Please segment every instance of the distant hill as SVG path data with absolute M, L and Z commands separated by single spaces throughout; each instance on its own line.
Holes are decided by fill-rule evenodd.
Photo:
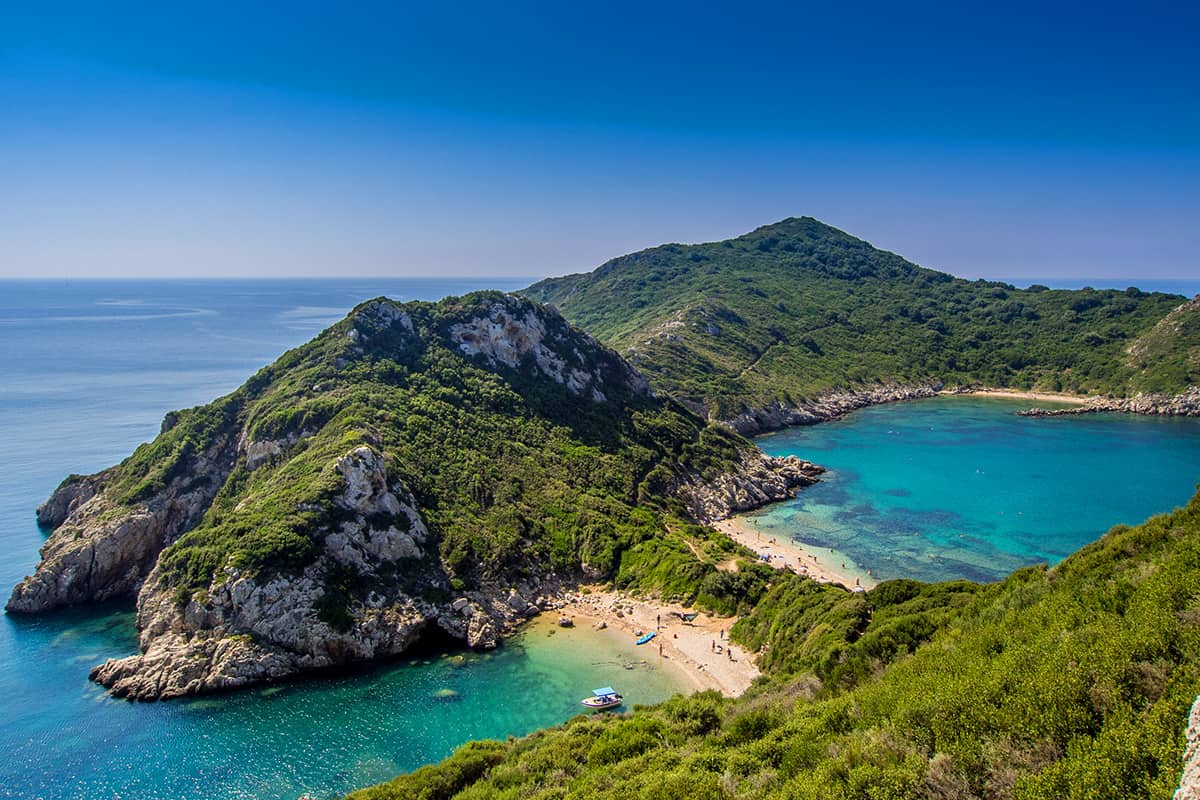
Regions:
M 1094 394 L 1124 395 L 1143 390 L 1178 392 L 1197 380 L 1196 340 L 1200 335 L 1200 313 L 1179 313 L 1172 324 L 1154 327 L 1185 300 L 1182 296 L 1136 290 L 1051 290 L 1038 286 L 1023 290 L 1004 283 L 965 280 L 919 266 L 811 218 L 791 218 L 727 241 L 692 245 L 668 244 L 613 259 L 592 272 L 541 281 L 525 290 L 526 296 L 555 305 L 568 319 L 620 351 L 662 388 L 719 420 L 773 404 L 798 405 L 834 391 L 869 387 L 885 381 L 908 384 L 931 381 Z

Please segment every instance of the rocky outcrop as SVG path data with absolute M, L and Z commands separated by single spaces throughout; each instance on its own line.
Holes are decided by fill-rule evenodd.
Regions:
M 175 476 L 163 489 L 147 499 L 126 507 L 99 490 L 108 474 L 66 480 L 38 511 L 39 522 L 58 526 L 40 550 L 41 562 L 34 573 L 15 587 L 5 608 L 10 612 L 31 613 L 88 602 L 135 595 L 154 565 L 160 551 L 198 522 L 233 468 L 236 447 L 231 432 L 219 434 L 212 445 L 204 451 L 186 458 Z
M 110 470 L 91 476 L 71 475 L 61 483 L 48 499 L 36 508 L 36 517 L 38 525 L 44 529 L 53 529 L 58 527 L 74 512 L 94 497 L 101 489 Z
M 793 426 L 815 424 L 839 418 L 852 411 L 874 405 L 936 396 L 944 384 L 937 381 L 923 384 L 888 384 L 823 395 L 815 400 L 795 406 L 788 406 L 777 402 L 759 409 L 749 410 L 722 422 L 740 434 L 749 436 Z
M 1156 416 L 1170 416 L 1193 417 L 1200 416 L 1200 387 L 1193 386 L 1183 393 L 1174 395 L 1140 393 L 1130 398 L 1090 398 L 1085 405 L 1070 408 L 1056 409 L 1033 408 L 1017 412 L 1021 416 L 1039 417 L 1048 416 L 1063 416 L 1109 412 L 1138 414 Z
M 606 400 L 606 388 L 614 384 L 635 395 L 647 395 L 650 391 L 648 381 L 623 359 L 602 348 L 584 333 L 569 330 L 566 322 L 551 308 L 537 308 L 526 301 L 511 297 L 492 304 L 485 316 L 478 316 L 450 327 L 450 338 L 464 355 L 482 357 L 491 367 L 500 364 L 515 369 L 528 361 L 542 375 L 565 387 L 575 395 L 591 397 L 597 403 Z
M 1183 759 L 1183 770 L 1180 785 L 1174 795 L 1174 800 L 1200 800 L 1200 697 L 1197 697 L 1192 707 L 1186 735 L 1187 742 Z
M 324 543 L 320 555 L 298 574 L 255 575 L 228 564 L 206 588 L 183 598 L 156 568 L 138 598 L 139 655 L 109 661 L 92 670 L 91 677 L 119 696 L 144 701 L 229 689 L 317 669 L 399 655 L 434 626 L 474 647 L 495 647 L 500 637 L 528 617 L 554 604 L 545 592 L 558 593 L 551 585 L 508 587 L 493 585 L 441 603 L 427 598 L 450 595 L 449 583 L 415 502 L 401 482 L 389 481 L 382 456 L 362 445 L 338 459 L 333 467 L 345 482 L 336 503 L 345 514 L 336 528 L 313 534 Z
M 720 475 L 714 480 L 706 482 L 696 476 L 680 483 L 674 493 L 682 500 L 690 515 L 699 521 L 709 523 L 774 502 L 793 497 L 798 489 L 816 483 L 825 468 L 793 456 L 778 458 L 768 456 L 756 448 L 741 450 L 739 468 Z

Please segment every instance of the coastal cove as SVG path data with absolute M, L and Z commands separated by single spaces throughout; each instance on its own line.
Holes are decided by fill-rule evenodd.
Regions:
M 756 438 L 756 443 L 770 455 L 801 454 L 829 469 L 820 482 L 787 501 L 736 518 L 741 527 L 760 533 L 764 541 L 792 539 L 826 566 L 868 584 L 891 578 L 997 580 L 1025 565 L 1057 562 L 1118 524 L 1132 525 L 1186 503 L 1200 479 L 1200 420 L 1110 413 L 1060 417 L 1021 417 L 1016 413 L 1033 405 L 1056 407 L 1017 397 L 960 395 L 868 407 L 821 425 L 793 428 Z

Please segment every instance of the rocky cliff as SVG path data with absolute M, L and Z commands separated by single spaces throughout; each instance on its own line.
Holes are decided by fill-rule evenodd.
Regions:
M 684 502 L 691 518 L 709 523 L 795 496 L 796 490 L 816 483 L 825 468 L 793 456 L 778 458 L 769 456 L 756 449 L 741 452 L 740 468 L 720 475 L 714 480 L 706 481 L 698 476 L 690 476 L 673 489 Z
M 229 566 L 206 589 L 180 603 L 160 570 L 153 571 L 137 599 L 141 654 L 112 660 L 93 669 L 90 676 L 119 695 L 139 699 L 163 699 L 286 677 L 298 672 L 403 653 L 433 625 L 474 647 L 494 647 L 500 635 L 540 608 L 517 589 L 492 585 L 443 601 L 450 593 L 449 579 L 430 546 L 430 535 L 410 494 L 400 481 L 390 484 L 382 456 L 362 445 L 336 460 L 335 467 L 346 483 L 334 502 L 345 514 L 339 525 L 318 534 L 324 545 L 318 556 L 298 574 L 263 576 Z M 369 588 L 362 604 L 334 604 L 347 576 Z M 400 583 L 386 574 L 403 564 L 406 579 Z M 543 605 L 551 602 L 537 594 Z
M 115 472 L 111 470 L 87 477 L 73 476 L 63 483 L 37 511 L 39 525 L 57 528 L 41 549 L 39 569 L 15 587 L 6 608 L 16 612 L 40 612 L 63 606 L 135 594 L 151 570 L 161 550 L 198 522 L 233 468 L 237 451 L 230 431 L 223 432 L 202 452 L 187 456 L 167 485 L 132 507 L 122 507 L 105 488 Z
M 562 583 L 577 576 L 616 577 L 624 550 L 669 532 L 665 519 L 680 506 L 698 521 L 710 520 L 784 497 L 815 479 L 819 468 L 796 459 L 774 459 L 654 393 L 630 365 L 543 306 L 488 292 L 435 304 L 370 301 L 308 344 L 285 355 L 232 394 L 206 406 L 167 415 L 161 435 L 120 464 L 94 476 L 71 476 L 38 511 L 39 522 L 52 529 L 37 571 L 14 588 L 7 610 L 30 613 L 119 596 L 136 597 L 140 653 L 96 666 L 91 676 L 120 696 L 148 700 L 227 689 L 308 671 L 400 654 L 425 635 L 448 635 L 474 647 L 490 647 L 526 617 L 555 605 Z

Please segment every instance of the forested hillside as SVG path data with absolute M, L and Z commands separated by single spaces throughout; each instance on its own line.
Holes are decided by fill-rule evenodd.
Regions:
M 727 241 L 693 245 L 665 245 L 614 259 L 590 273 L 545 280 L 525 290 L 530 297 L 556 305 L 568 319 L 628 356 L 660 388 L 704 406 L 711 418 L 724 419 L 777 402 L 791 407 L 834 390 L 868 386 L 880 381 L 967 384 L 1123 395 L 1143 390 L 1179 392 L 1198 379 L 1197 354 L 1186 343 L 1200 336 L 1200 314 L 1179 314 L 1175 324 L 1158 330 L 1147 353 L 1171 352 L 1169 361 L 1130 354 L 1130 349 L 1185 299 L 1179 296 L 1128 289 L 1064 291 L 964 279 L 922 268 L 812 218 L 791 218 Z

